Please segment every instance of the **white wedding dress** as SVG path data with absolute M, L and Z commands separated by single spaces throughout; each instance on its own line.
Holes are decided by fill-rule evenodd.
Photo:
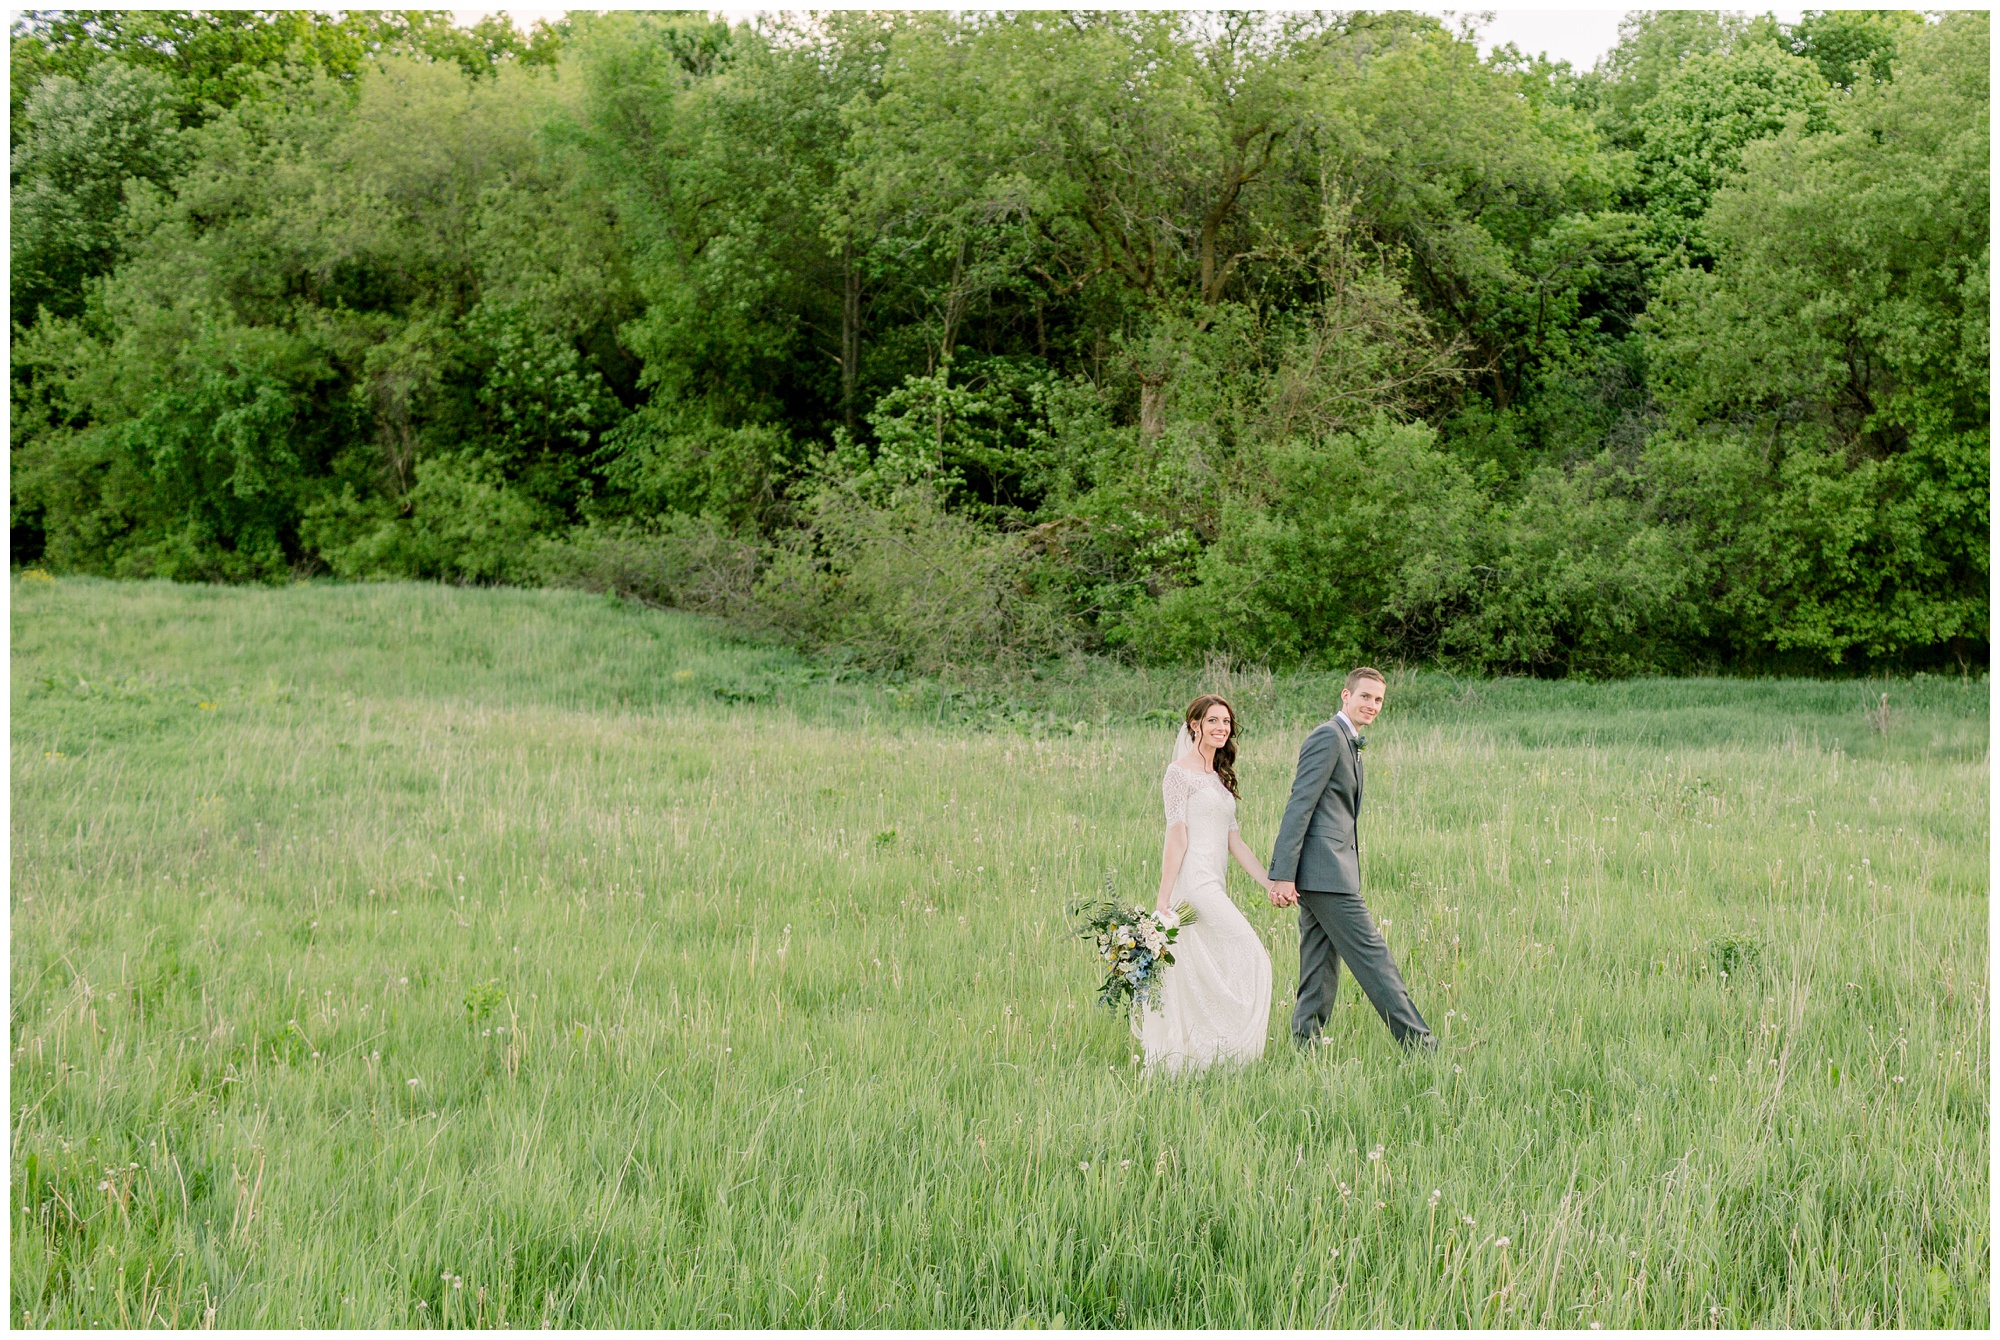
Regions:
M 1134 1032 L 1143 1046 L 1146 1073 L 1174 1074 L 1223 1061 L 1246 1063 L 1260 1058 L 1265 1048 L 1272 989 L 1272 964 L 1261 938 L 1229 896 L 1225 880 L 1231 832 L 1237 829 L 1236 799 L 1214 773 L 1196 773 L 1175 764 L 1168 767 L 1162 783 L 1167 829 L 1184 822 L 1189 841 L 1171 903 L 1190 903 L 1198 919 L 1180 931 L 1161 982 L 1159 1011 L 1146 1008 L 1135 1014 Z

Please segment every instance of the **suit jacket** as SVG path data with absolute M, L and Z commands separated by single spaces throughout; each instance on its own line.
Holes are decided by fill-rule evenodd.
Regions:
M 1269 869 L 1270 879 L 1292 881 L 1303 891 L 1359 894 L 1358 822 L 1364 785 L 1360 754 L 1344 724 L 1337 717 L 1312 730 L 1301 747 L 1292 791 L 1282 820 Z

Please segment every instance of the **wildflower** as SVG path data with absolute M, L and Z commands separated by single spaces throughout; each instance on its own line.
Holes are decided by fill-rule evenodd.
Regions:
M 1088 1171 L 1090 1166 L 1087 1161 L 1080 1161 L 1078 1165 L 1080 1171 Z
M 1900 1085 L 1905 1083 L 1905 1076 L 1898 1075 L 1893 1077 L 1893 1083 Z
M 1509 1237 L 1504 1236 L 1496 1238 L 1493 1245 L 1497 1248 L 1504 1250 L 1511 1246 L 1511 1241 Z
M 1379 1143 L 1368 1153 L 1368 1158 L 1371 1162 L 1378 1161 L 1382 1158 L 1385 1151 L 1385 1147 Z
M 1469 1227 L 1476 1226 L 1474 1218 L 1470 1216 L 1461 1216 L 1461 1220 L 1463 1224 Z
M 418 1077 L 412 1077 L 407 1080 L 407 1085 L 412 1088 L 420 1087 L 421 1081 Z
M 1435 1189 L 1431 1194 L 1429 1198 L 1429 1206 L 1434 1209 L 1440 1202 L 1442 1194 L 1441 1189 Z
M 1121 1161 L 1120 1165 L 1121 1169 L 1128 1168 L 1132 1165 L 1132 1161 L 1129 1158 Z

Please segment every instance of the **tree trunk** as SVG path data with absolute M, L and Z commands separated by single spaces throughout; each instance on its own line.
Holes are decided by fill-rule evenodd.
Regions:
M 969 303 L 970 294 L 964 281 L 964 271 L 966 244 L 961 240 L 954 262 L 954 267 L 944 306 L 940 351 L 940 362 L 947 363 L 951 360 L 956 336 Z
M 841 353 L 842 389 L 841 394 L 843 421 L 850 435 L 856 430 L 858 406 L 858 380 L 861 340 L 861 276 L 855 261 L 854 249 L 851 243 L 844 248 L 843 260 L 844 268 L 842 306 L 842 349 Z
M 1163 375 L 1157 378 L 1141 378 L 1140 415 L 1140 434 L 1142 443 L 1149 444 L 1158 439 L 1164 431 L 1165 422 L 1164 409 L 1164 395 L 1167 378 Z

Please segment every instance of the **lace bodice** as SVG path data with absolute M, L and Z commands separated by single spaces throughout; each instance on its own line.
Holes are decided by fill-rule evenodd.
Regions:
M 1163 794 L 1166 824 L 1170 829 L 1175 823 L 1188 823 L 1188 808 L 1190 800 L 1199 793 L 1208 792 L 1224 803 L 1228 810 L 1228 829 L 1234 831 L 1239 827 L 1235 814 L 1235 798 L 1214 772 L 1198 773 L 1171 763 L 1166 769 L 1163 781 Z

